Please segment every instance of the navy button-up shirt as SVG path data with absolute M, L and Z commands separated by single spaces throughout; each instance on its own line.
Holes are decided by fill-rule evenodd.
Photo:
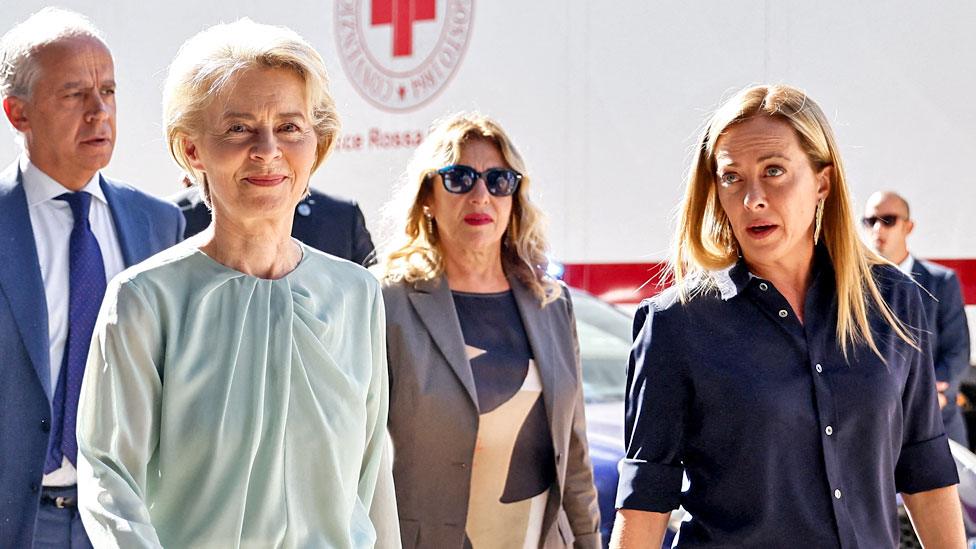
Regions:
M 883 298 L 920 344 L 921 352 L 899 339 L 876 312 L 870 313 L 874 336 L 885 362 L 863 344 L 852 349 L 846 361 L 835 335 L 837 314 L 834 275 L 828 256 L 821 246 L 815 262 L 813 281 L 806 297 L 804 323 L 800 323 L 789 304 L 770 282 L 751 275 L 742 261 L 729 270 L 713 274 L 717 286 L 682 304 L 673 288 L 642 304 L 635 318 L 635 342 L 629 363 L 626 420 L 627 456 L 622 460 L 617 508 L 667 512 L 683 505 L 693 518 L 681 526 L 679 542 L 682 547 L 729 546 L 801 547 L 897 547 L 896 492 L 916 493 L 959 482 L 938 408 L 929 338 L 919 291 L 912 281 L 892 267 L 874 268 Z M 686 473 L 691 486 L 682 493 L 682 473 Z

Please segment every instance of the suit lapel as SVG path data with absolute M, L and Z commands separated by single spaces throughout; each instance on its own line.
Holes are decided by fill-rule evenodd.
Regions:
M 475 409 L 478 410 L 478 399 L 472 371 L 466 354 L 463 336 L 453 300 L 445 278 L 442 276 L 434 280 L 417 282 L 408 296 L 413 307 L 425 325 L 433 340 L 466 390 Z
M 931 282 L 931 275 L 927 268 L 915 257 L 911 272 L 913 278 L 921 285 L 928 289 Z
M 126 206 L 123 194 L 124 190 L 109 182 L 102 176 L 100 176 L 100 183 L 111 213 L 116 230 L 116 234 L 126 267 L 129 267 L 141 261 L 150 255 L 149 242 L 147 238 L 149 231 L 148 220 L 142 211 Z
M 0 229 L 0 286 L 10 305 L 16 324 L 38 377 L 47 395 L 51 398 L 50 361 L 48 342 L 48 324 L 45 292 L 25 194 L 21 180 L 19 168 L 16 163 L 0 175 Z
M 563 424 L 565 418 L 558 418 L 554 410 L 558 409 L 557 402 L 560 393 L 559 380 L 557 376 L 558 359 L 555 355 L 554 343 L 559 334 L 554 332 L 551 319 L 553 303 L 545 309 L 541 308 L 537 297 L 518 280 L 510 276 L 509 281 L 543 385 L 542 397 L 544 401 L 553 449 L 557 455 L 561 452 L 565 445 L 562 434 L 566 430 Z M 562 487 L 565 477 L 559 473 L 560 469 L 558 462 L 552 464 L 557 474 L 557 480 L 552 487 L 543 518 L 542 532 L 547 533 L 552 528 L 562 502 Z
M 554 425 L 556 402 L 558 391 L 556 375 L 556 366 L 553 347 L 553 333 L 549 311 L 542 309 L 536 296 L 520 282 L 513 277 L 509 277 L 510 284 L 542 382 L 543 389 L 542 394 L 549 424 L 553 439 L 554 448 L 560 448 L 556 443 L 556 430 Z
M 918 286 L 920 286 L 923 296 L 927 295 L 937 302 L 936 293 L 936 289 L 932 288 L 933 282 L 933 278 L 929 270 L 922 264 L 918 258 L 915 257 L 911 272 L 912 277 Z M 927 314 L 932 312 L 927 310 Z

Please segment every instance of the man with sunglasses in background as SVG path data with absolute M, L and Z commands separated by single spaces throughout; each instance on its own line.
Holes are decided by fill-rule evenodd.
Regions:
M 916 258 L 910 254 L 907 245 L 907 238 L 914 228 L 908 203 L 902 196 L 890 191 L 879 191 L 870 196 L 866 204 L 865 215 L 862 221 L 870 245 L 881 255 L 898 266 L 901 271 L 912 276 L 930 295 L 923 295 L 927 317 L 932 334 L 935 371 L 943 419 L 948 437 L 969 448 L 965 424 L 956 402 L 959 385 L 966 374 L 970 356 L 970 339 L 960 284 L 956 275 L 951 269 Z

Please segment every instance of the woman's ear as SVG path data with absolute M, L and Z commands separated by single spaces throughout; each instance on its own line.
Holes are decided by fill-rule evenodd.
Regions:
M 423 214 L 428 218 L 432 217 L 434 204 L 434 193 L 431 186 L 426 189 L 421 189 L 418 200 L 422 208 Z M 427 182 L 426 180 L 424 186 L 433 181 L 433 176 L 428 176 Z
M 199 151 L 192 139 L 187 136 L 181 137 L 181 144 L 182 152 L 189 162 L 190 166 L 196 170 L 201 171 L 205 171 L 202 161 L 200 158 Z
M 833 179 L 833 165 L 829 165 L 822 168 L 816 175 L 818 182 L 818 198 L 824 199 L 829 195 L 831 188 L 831 183 Z

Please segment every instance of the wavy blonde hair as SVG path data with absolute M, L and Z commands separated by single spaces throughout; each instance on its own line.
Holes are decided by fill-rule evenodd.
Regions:
M 457 162 L 466 143 L 477 139 L 489 141 L 497 147 L 508 166 L 524 175 L 514 195 L 509 223 L 502 241 L 502 262 L 504 271 L 526 285 L 544 306 L 560 296 L 559 285 L 547 275 L 549 245 L 545 235 L 545 216 L 529 197 L 531 182 L 522 157 L 498 122 L 478 112 L 457 113 L 433 124 L 428 135 L 415 152 L 393 201 L 384 208 L 398 235 L 386 260 L 385 275 L 386 280 L 414 282 L 436 278 L 444 272 L 443 251 L 439 243 L 436 220 L 429 227 L 424 215 L 424 207 L 433 192 L 432 185 L 438 184 L 437 170 Z
M 310 117 L 317 141 L 316 157 L 311 173 L 320 166 L 333 147 L 341 126 L 329 85 L 329 78 L 322 58 L 312 46 L 294 31 L 285 27 L 260 24 L 246 18 L 234 22 L 215 25 L 202 31 L 185 42 L 170 65 L 163 92 L 163 126 L 170 152 L 175 161 L 201 188 L 204 201 L 210 206 L 209 185 L 204 174 L 192 167 L 184 151 L 186 139 L 203 131 L 204 111 L 219 94 L 233 84 L 236 76 L 254 68 L 285 68 L 293 71 L 304 80 Z
M 834 267 L 837 298 L 836 336 L 846 358 L 850 348 L 862 343 L 881 356 L 870 328 L 868 313 L 872 308 L 877 310 L 900 338 L 914 347 L 919 348 L 905 326 L 894 314 L 880 293 L 872 271 L 872 266 L 889 263 L 865 246 L 858 237 L 845 173 L 832 130 L 821 108 L 800 89 L 784 85 L 759 85 L 745 88 L 721 105 L 709 120 L 698 141 L 689 172 L 668 268 L 678 289 L 682 301 L 689 300 L 694 292 L 692 280 L 703 280 L 705 288 L 714 287 L 714 279 L 707 273 L 729 267 L 738 260 L 739 248 L 729 220 L 719 202 L 716 190 L 716 163 L 714 146 L 721 134 L 729 127 L 754 117 L 769 116 L 791 124 L 815 172 L 831 165 L 831 187 L 824 204 L 821 237 L 825 244 Z

